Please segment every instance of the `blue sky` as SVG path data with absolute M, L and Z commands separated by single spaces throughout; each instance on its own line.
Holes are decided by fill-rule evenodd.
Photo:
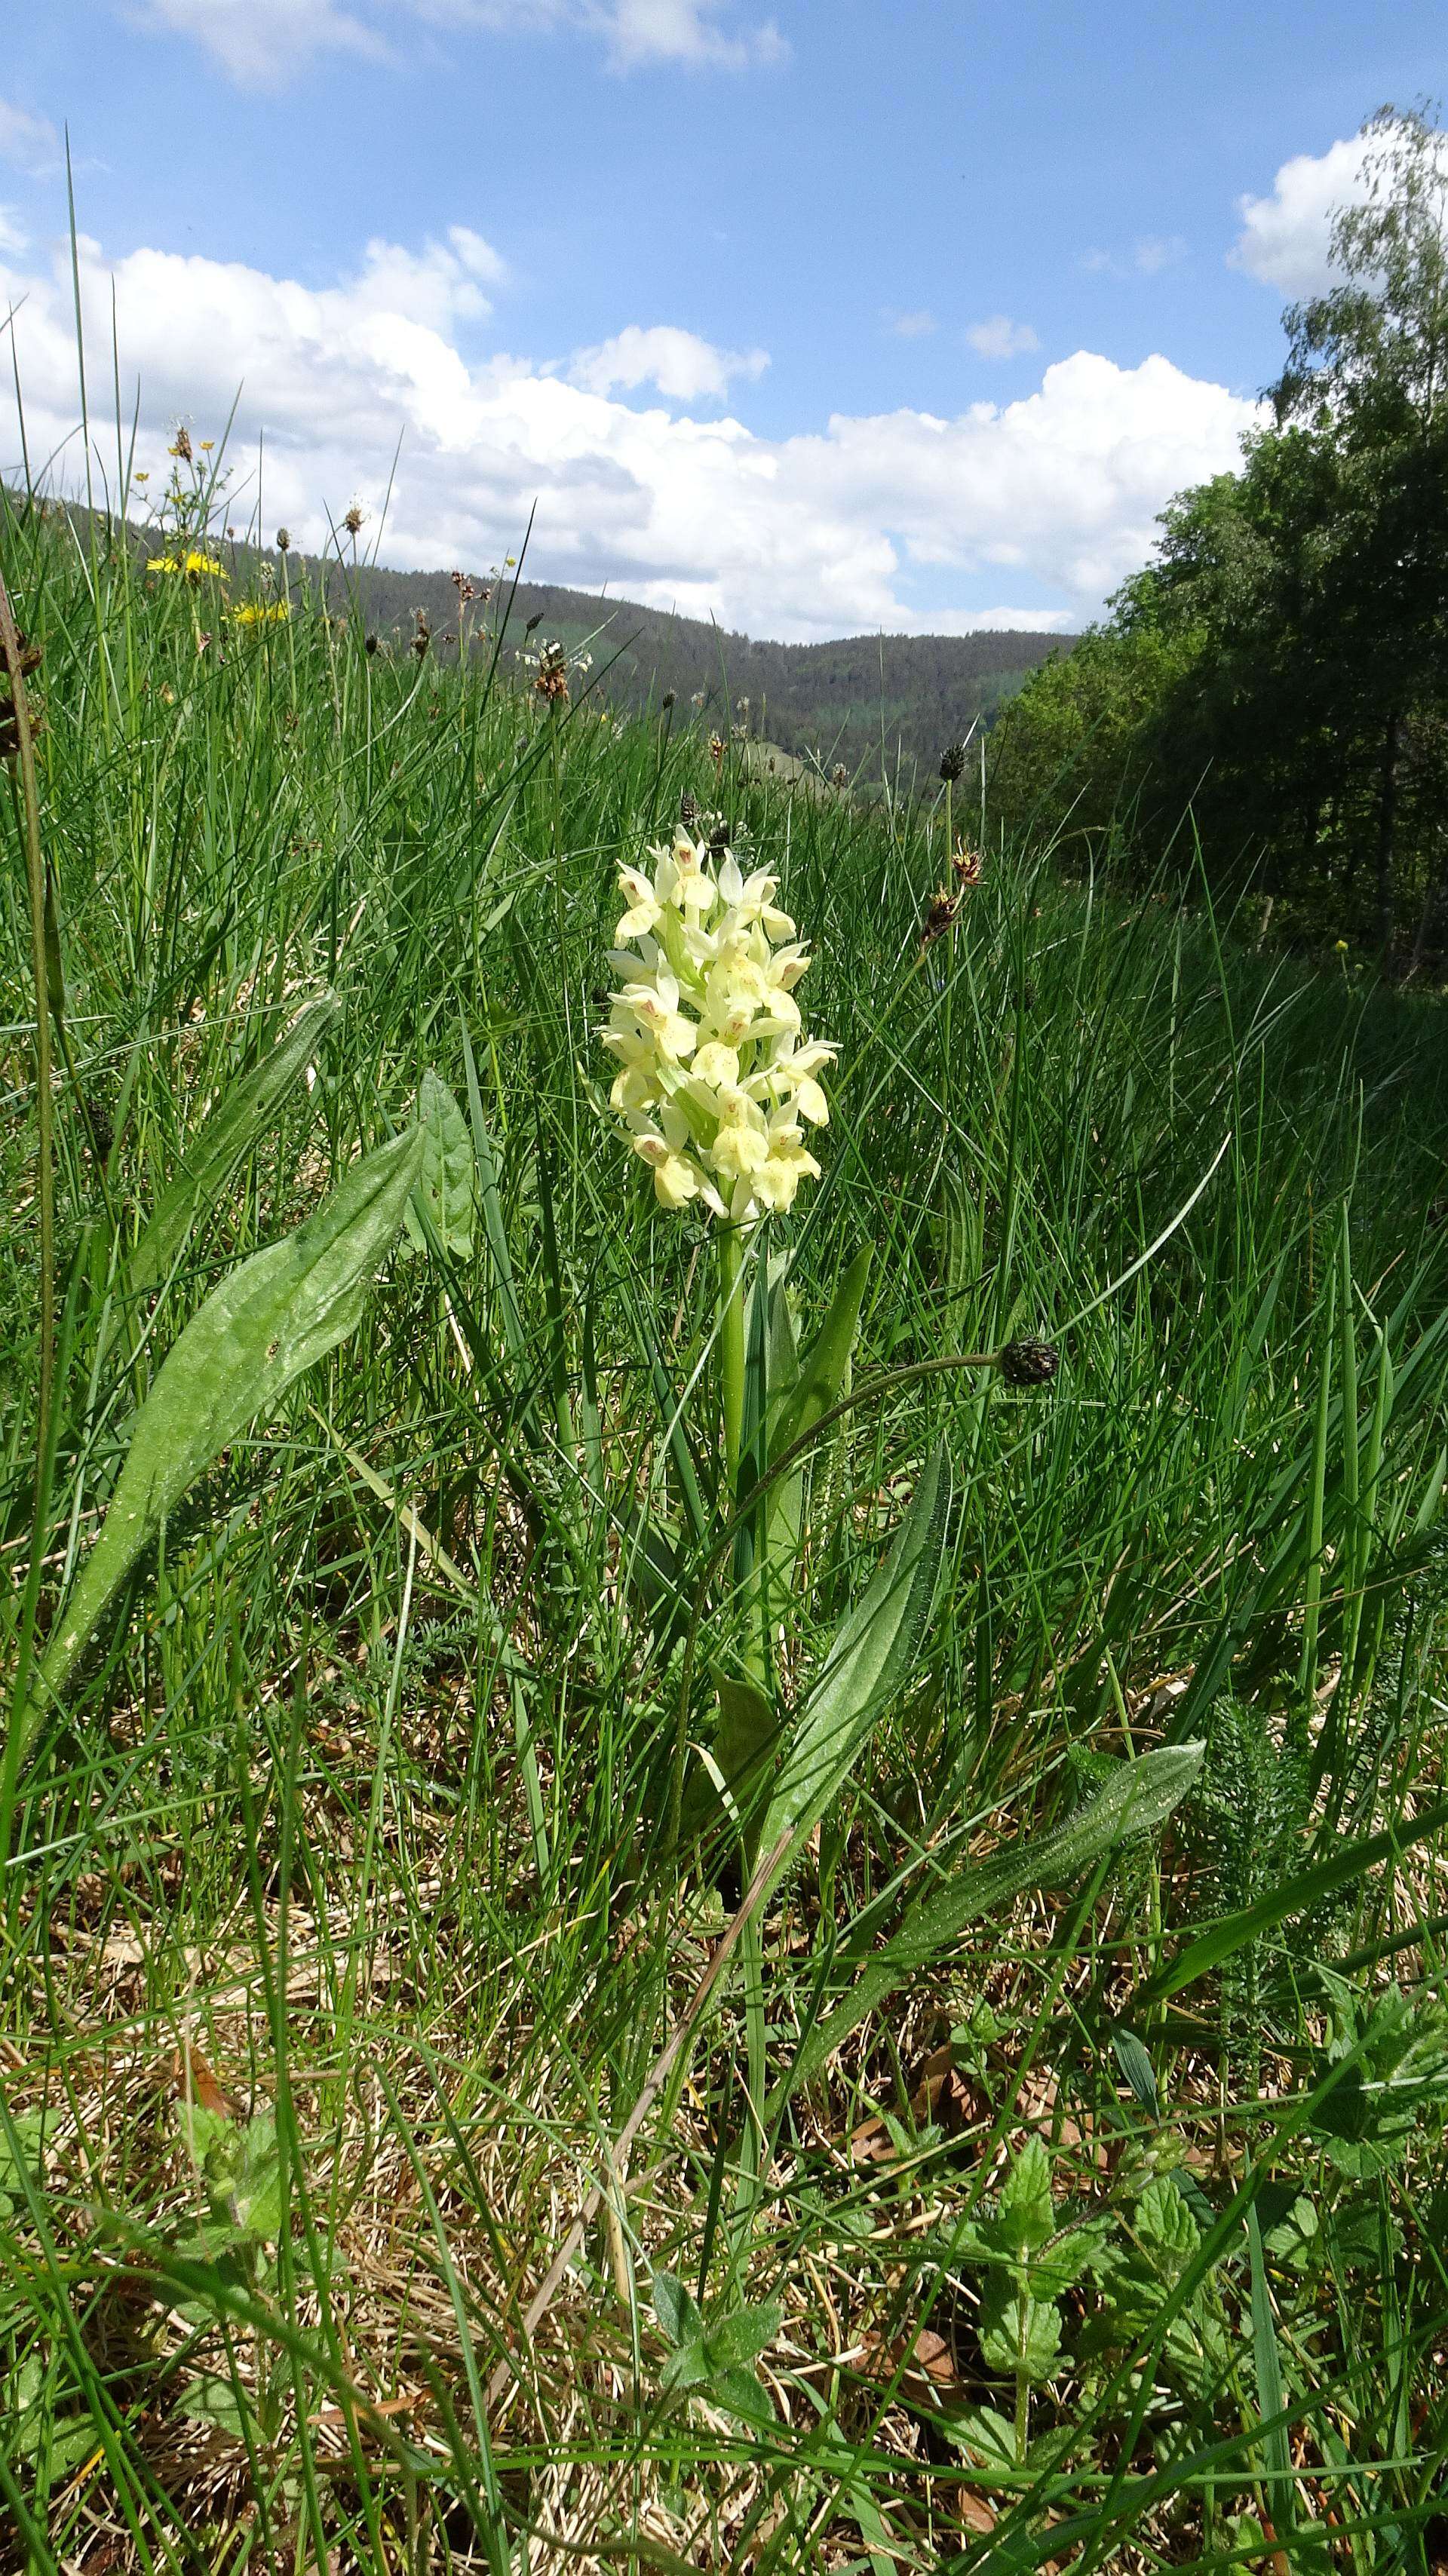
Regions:
M 313 537 L 357 493 L 377 518 L 398 434 L 403 462 L 380 549 L 394 560 L 483 561 L 539 499 L 538 568 L 782 634 L 967 622 L 998 611 L 1076 625 L 1141 554 L 1170 489 L 1230 461 L 1252 397 L 1277 365 L 1281 303 L 1320 271 L 1328 207 L 1354 184 L 1351 136 L 1372 107 L 1444 88 L 1448 33 L 1425 0 L 1285 5 L 965 8 L 827 0 L 516 0 L 51 0 L 10 27 L 0 79 L 0 252 L 33 429 L 48 449 L 67 433 L 61 127 L 70 128 L 92 337 L 103 333 L 115 274 L 126 386 L 139 376 L 146 459 L 178 413 L 211 430 L 240 381 L 235 507 L 255 505 L 255 437 L 270 443 L 270 494 Z M 13 465 L 18 434 L 0 417 L 0 465 Z

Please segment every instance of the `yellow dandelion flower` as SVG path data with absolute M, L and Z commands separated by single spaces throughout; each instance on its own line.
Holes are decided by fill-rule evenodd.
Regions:
M 172 576 L 180 575 L 195 583 L 208 576 L 225 581 L 230 577 L 219 559 L 192 547 L 182 558 L 166 556 L 147 559 L 146 570 Z

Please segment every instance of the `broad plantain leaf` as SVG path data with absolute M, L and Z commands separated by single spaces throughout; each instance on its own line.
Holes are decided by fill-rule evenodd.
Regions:
M 423 1138 L 422 1163 L 417 1183 L 405 1210 L 404 1220 L 411 1245 L 420 1252 L 429 1249 L 429 1230 L 446 1256 L 467 1260 L 473 1252 L 477 1201 L 477 1165 L 469 1128 L 449 1087 L 430 1067 L 423 1074 L 418 1097 L 418 1119 Z
M 58 1693 L 105 1608 L 166 1515 L 223 1449 L 257 1419 L 268 1419 L 295 1378 L 327 1353 L 360 1323 L 371 1281 L 397 1235 L 422 1155 L 422 1133 L 415 1127 L 354 1164 L 325 1203 L 291 1235 L 249 1257 L 220 1284 L 177 1338 L 134 1420 L 127 1455 L 102 1527 L 85 1560 L 41 1666 L 41 1681 Z
M 336 995 L 325 989 L 307 1002 L 267 1056 L 247 1076 L 227 1090 L 186 1151 L 181 1167 L 163 1194 L 124 1266 L 124 1288 L 129 1297 L 145 1296 L 166 1279 L 197 1213 L 214 1200 L 244 1154 L 269 1131 L 282 1101 L 313 1060 L 321 1038 L 340 1007 Z

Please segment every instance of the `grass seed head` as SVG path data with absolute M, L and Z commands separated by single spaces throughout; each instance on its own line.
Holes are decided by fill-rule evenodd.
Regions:
M 958 915 L 960 898 L 958 893 L 953 893 L 942 887 L 937 889 L 932 897 L 921 924 L 921 948 L 922 954 L 952 927 Z

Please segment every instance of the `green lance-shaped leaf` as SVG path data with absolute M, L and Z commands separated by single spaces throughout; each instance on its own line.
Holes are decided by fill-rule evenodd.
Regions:
M 1204 1750 L 1200 1743 L 1160 1749 L 1119 1767 L 1115 1776 L 1058 1828 L 1022 1837 L 910 1905 L 883 1950 L 865 1956 L 864 1970 L 853 1989 L 811 2035 L 797 2061 L 794 2081 L 806 2081 L 861 2021 L 915 1975 L 947 1955 L 968 1925 L 1007 1906 L 1028 1889 L 1061 1885 L 1081 1876 L 1126 1836 L 1158 1828 L 1185 1796 L 1199 1772 Z M 846 1962 L 863 1954 L 863 1938 L 858 1926 L 845 1952 Z
M 926 1464 L 887 1560 L 837 1634 L 820 1675 L 803 1706 L 760 1830 L 757 1847 L 767 1852 L 788 1836 L 781 1867 L 830 1805 L 892 1699 L 911 1680 L 938 1584 L 951 1490 L 950 1468 L 943 1450 Z
M 418 1097 L 418 1120 L 423 1139 L 422 1167 L 417 1183 L 404 1215 L 409 1242 L 420 1252 L 429 1249 L 429 1231 L 447 1257 L 464 1260 L 472 1256 L 477 1206 L 477 1165 L 470 1131 L 454 1095 L 430 1067 L 423 1075 Z
M 865 1245 L 846 1270 L 812 1344 L 791 1375 L 771 1380 L 778 1399 L 771 1426 L 770 1453 L 777 1457 L 839 1401 L 844 1392 L 858 1332 L 861 1306 L 873 1250 Z
M 309 1000 L 267 1056 L 224 1094 L 186 1151 L 182 1165 L 157 1204 L 124 1268 L 124 1288 L 132 1298 L 147 1295 L 167 1277 L 197 1213 L 214 1201 L 241 1159 L 271 1128 L 282 1101 L 314 1060 L 322 1037 L 340 1007 L 336 995 L 325 990 Z
M 287 1238 L 250 1256 L 213 1292 L 173 1345 L 134 1421 L 127 1455 L 102 1527 L 82 1567 L 40 1669 L 43 1684 L 58 1693 L 111 1598 L 166 1515 L 215 1458 L 255 1420 L 270 1416 L 294 1380 L 360 1323 L 370 1282 L 396 1237 L 423 1156 L 422 1132 L 416 1127 L 354 1164 L 322 1207 Z
M 701 1765 L 690 1777 L 684 1801 L 681 1829 L 685 1840 L 694 1839 L 727 1812 L 746 1826 L 746 1850 L 751 1862 L 758 1844 L 750 1814 L 757 1820 L 767 1766 L 779 1742 L 781 1719 L 772 1702 L 749 1681 L 718 1672 L 714 1676 L 718 1708 L 712 1768 Z
M 817 1423 L 846 1393 L 872 1251 L 867 1245 L 854 1259 L 842 1278 L 816 1336 L 802 1360 L 797 1353 L 784 1282 L 774 1286 L 771 1321 L 768 1456 L 778 1458 Z M 773 1596 L 769 1605 L 771 1618 L 783 1617 L 802 1536 L 803 1457 L 799 1466 L 780 1477 L 766 1490 L 761 1547 Z

